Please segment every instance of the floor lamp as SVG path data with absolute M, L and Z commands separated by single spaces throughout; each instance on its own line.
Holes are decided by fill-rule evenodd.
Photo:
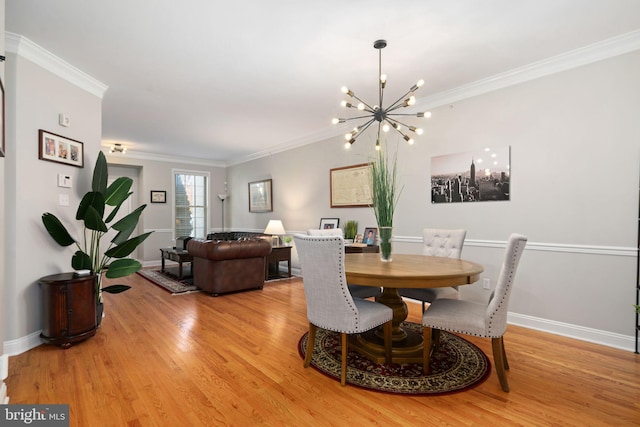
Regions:
M 219 195 L 218 193 L 218 198 L 221 200 L 222 204 L 222 227 L 222 232 L 226 231 L 225 230 L 224 221 L 224 202 L 225 200 L 228 196 L 228 194 L 224 193 L 220 193 Z

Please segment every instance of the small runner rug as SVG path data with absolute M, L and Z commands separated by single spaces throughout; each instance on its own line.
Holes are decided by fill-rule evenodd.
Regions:
M 454 393 L 470 389 L 482 383 L 489 376 L 491 369 L 488 358 L 478 347 L 459 336 L 442 331 L 438 350 L 432 354 L 430 375 L 424 377 L 422 363 L 393 364 L 389 365 L 375 363 L 354 351 L 348 351 L 347 384 L 371 390 L 390 393 L 412 395 L 438 395 Z M 318 328 L 316 336 L 315 347 L 311 366 L 339 382 L 341 373 L 341 353 L 340 334 Z M 308 332 L 303 335 L 298 344 L 299 354 L 304 360 L 308 336 Z M 422 333 L 422 326 L 415 323 L 404 322 L 402 327 L 408 330 L 413 330 L 418 333 Z
M 190 277 L 179 281 L 176 274 L 172 273 L 170 269 L 165 269 L 165 272 L 153 269 L 142 269 L 137 271 L 138 274 L 155 284 L 161 287 L 175 295 L 200 291 L 193 283 L 193 279 Z

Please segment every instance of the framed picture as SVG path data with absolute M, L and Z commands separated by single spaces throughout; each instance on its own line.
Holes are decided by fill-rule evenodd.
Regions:
M 376 243 L 377 228 L 373 227 L 366 227 L 364 231 L 362 244 L 363 243 L 364 243 L 368 245 L 375 245 Z
M 84 167 L 84 147 L 82 142 L 78 141 L 59 135 L 40 129 L 39 132 L 39 159 L 49 161 L 61 163 L 82 168 Z
M 338 228 L 339 224 L 339 218 L 321 218 L 319 229 L 333 229 Z
M 272 182 L 271 178 L 266 180 L 256 181 L 248 183 L 249 197 L 249 212 L 269 212 L 273 211 L 272 202 Z
M 4 89 L 1 78 L 0 81 L 0 138 L 0 157 L 5 157 L 5 122 L 4 118 L 5 114 L 4 115 L 5 108 L 4 93 Z
M 153 203 L 166 203 L 166 191 L 151 190 L 150 193 L 150 202 Z
M 371 182 L 371 167 L 368 163 L 332 169 L 330 171 L 330 203 L 332 208 L 339 207 L 366 207 L 372 205 Z

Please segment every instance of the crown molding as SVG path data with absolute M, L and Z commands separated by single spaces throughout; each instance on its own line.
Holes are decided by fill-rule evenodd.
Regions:
M 102 145 L 101 150 L 109 160 L 115 161 L 118 158 L 127 158 L 152 161 L 164 162 L 174 164 L 178 163 L 211 167 L 225 167 L 228 165 L 224 162 L 199 158 L 183 157 L 172 155 L 166 155 L 133 150 L 128 148 L 126 154 L 120 153 L 110 153 L 109 150 L 110 145 L 106 146 Z
M 101 99 L 103 98 L 108 86 L 82 71 L 23 36 L 9 32 L 5 32 L 6 50 L 30 61 L 74 85 L 96 96 Z

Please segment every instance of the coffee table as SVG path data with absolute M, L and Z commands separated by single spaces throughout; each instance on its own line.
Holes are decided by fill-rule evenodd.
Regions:
M 167 259 L 178 263 L 178 279 L 181 280 L 183 279 L 183 262 L 187 262 L 191 263 L 193 260 L 193 256 L 187 252 L 189 251 L 179 249 L 171 248 L 161 248 L 161 271 L 164 272 L 165 270 L 165 259 Z

